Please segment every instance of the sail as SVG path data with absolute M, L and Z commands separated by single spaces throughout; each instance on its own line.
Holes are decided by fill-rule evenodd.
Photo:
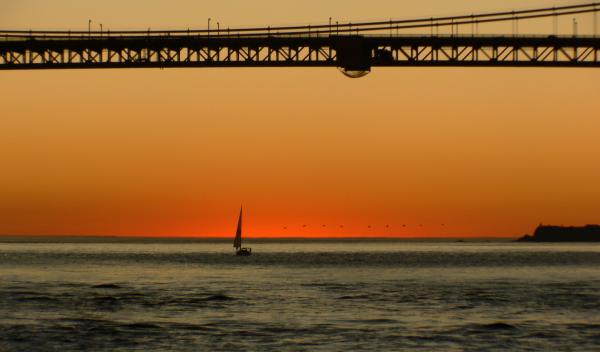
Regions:
M 242 208 L 240 208 L 240 212 L 238 222 L 236 234 L 233 244 L 233 247 L 237 249 L 237 248 L 241 248 L 242 244 Z

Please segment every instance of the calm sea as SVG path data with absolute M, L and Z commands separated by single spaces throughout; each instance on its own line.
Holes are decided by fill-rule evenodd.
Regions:
M 254 351 L 394 351 L 409 350 L 432 351 L 600 351 L 600 244 L 527 244 L 497 241 L 452 242 L 448 241 L 254 241 L 250 244 L 256 254 L 251 257 L 234 257 L 230 241 L 154 240 L 45 240 L 0 238 L 0 351 Z

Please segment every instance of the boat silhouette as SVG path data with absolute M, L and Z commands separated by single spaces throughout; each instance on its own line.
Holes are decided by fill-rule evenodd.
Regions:
M 246 248 L 242 247 L 242 211 L 243 211 L 241 206 L 238 221 L 237 229 L 236 231 L 236 235 L 234 239 L 233 246 L 235 248 L 237 257 L 238 256 L 249 256 L 253 253 L 251 248 Z

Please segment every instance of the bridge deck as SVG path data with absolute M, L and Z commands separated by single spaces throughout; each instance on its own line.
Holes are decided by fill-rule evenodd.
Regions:
M 600 37 L 534 36 L 420 36 L 302 35 L 298 36 L 272 35 L 237 37 L 233 36 L 157 35 L 111 36 L 104 35 L 44 36 L 0 35 L 0 70 L 32 69 L 182 67 L 340 67 L 349 71 L 368 71 L 372 67 L 393 66 L 465 66 L 560 67 L 600 67 Z

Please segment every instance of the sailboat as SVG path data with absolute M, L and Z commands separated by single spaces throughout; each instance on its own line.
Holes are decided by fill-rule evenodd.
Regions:
M 242 245 L 242 208 L 240 208 L 240 210 L 237 228 L 236 235 L 234 239 L 233 246 L 235 248 L 237 257 L 238 256 L 249 256 L 253 253 L 251 248 L 243 248 Z

